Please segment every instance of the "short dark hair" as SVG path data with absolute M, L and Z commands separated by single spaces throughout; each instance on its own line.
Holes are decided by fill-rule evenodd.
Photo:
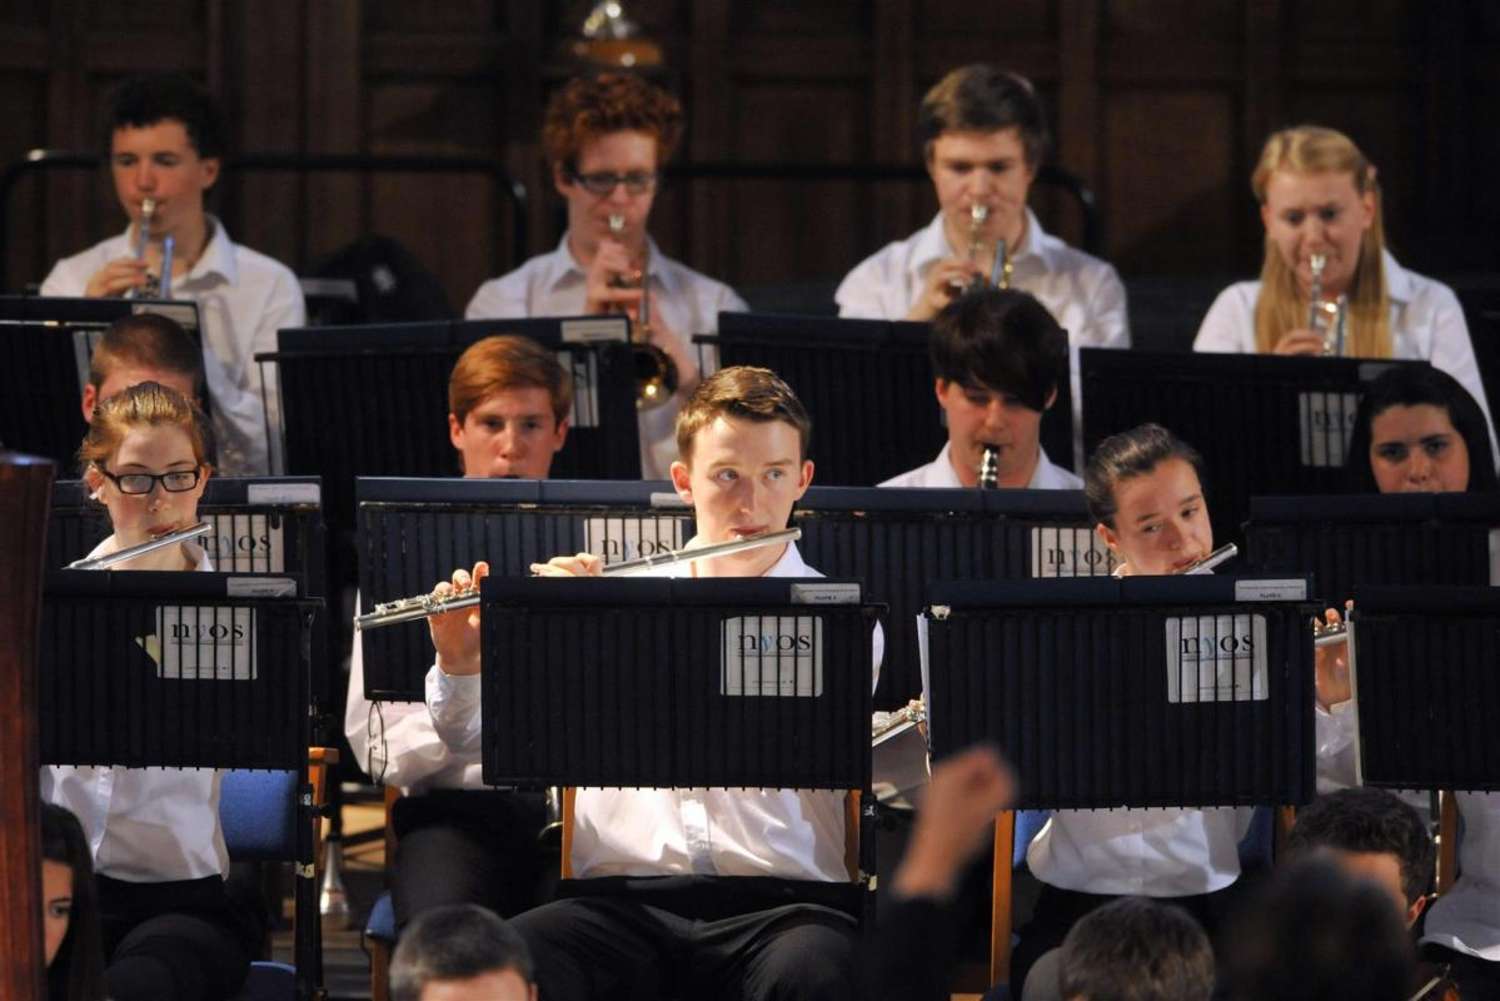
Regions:
M 1161 463 L 1172 458 L 1182 459 L 1193 467 L 1201 482 L 1203 475 L 1202 458 L 1196 450 L 1159 424 L 1147 423 L 1107 438 L 1097 446 L 1086 467 L 1084 488 L 1090 514 L 1095 522 L 1111 526 L 1117 509 L 1115 486 L 1120 480 L 1148 474 Z
M 1330 860 L 1315 857 L 1298 860 L 1277 870 L 1231 921 L 1221 942 L 1220 982 L 1235 1001 L 1405 1001 L 1415 972 L 1415 957 L 1410 934 L 1384 891 L 1368 881 L 1352 879 Z
M 145 128 L 167 120 L 181 122 L 193 147 L 201 158 L 221 158 L 227 148 L 227 129 L 222 111 L 216 99 L 201 85 L 181 73 L 161 73 L 131 77 L 119 84 L 112 93 L 106 122 L 104 149 L 109 152 L 114 131 L 123 128 Z
M 490 972 L 515 971 L 528 985 L 534 982 L 532 958 L 525 942 L 518 933 L 493 912 L 474 904 L 459 904 L 433 908 L 418 915 L 404 930 L 394 953 L 390 969 L 390 995 L 393 1001 L 419 1001 L 425 986 L 432 981 L 470 979 Z
M 1427 365 L 1401 364 L 1392 367 L 1368 384 L 1357 411 L 1346 464 L 1347 482 L 1352 493 L 1379 493 L 1370 462 L 1373 420 L 1392 406 L 1432 405 L 1444 410 L 1467 446 L 1470 466 L 1468 492 L 1493 492 L 1500 489 L 1492 453 L 1490 423 L 1472 395 L 1448 373 Z
M 95 347 L 90 359 L 89 382 L 97 389 L 101 388 L 113 366 L 121 365 L 162 370 L 190 376 L 195 392 L 201 395 L 204 387 L 204 374 L 201 348 L 180 324 L 168 317 L 157 313 L 139 313 L 121 317 L 113 322 Z
M 1321 848 L 1330 848 L 1353 853 L 1393 854 L 1400 866 L 1403 889 L 1408 906 L 1427 893 L 1432 883 L 1435 861 L 1435 847 L 1424 823 L 1414 808 L 1386 790 L 1366 786 L 1340 790 L 1321 796 L 1299 811 L 1287 842 L 1288 857 L 1306 856 Z
M 933 142 L 945 132 L 994 132 L 1013 127 L 1018 128 L 1028 166 L 1035 169 L 1047 155 L 1051 141 L 1042 103 L 1032 83 L 1025 76 L 988 64 L 972 64 L 951 71 L 926 93 L 919 108 L 918 133 L 923 146 L 924 159 L 930 159 Z
M 933 320 L 929 351 L 936 378 L 962 385 L 978 384 L 1013 395 L 1033 411 L 1044 411 L 1052 393 L 1069 379 L 1067 335 L 1046 308 L 1029 293 L 987 287 L 962 294 L 949 303 Z
M 1214 957 L 1209 939 L 1194 919 L 1180 907 L 1141 897 L 1123 897 L 1096 909 L 1074 924 L 1063 943 L 1059 959 L 1059 984 L 1061 998 L 1094 1001 L 1208 1001 L 1212 994 L 1215 976 Z

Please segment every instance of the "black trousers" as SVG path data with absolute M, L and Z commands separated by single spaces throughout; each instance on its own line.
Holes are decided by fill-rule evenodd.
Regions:
M 238 993 L 248 973 L 252 944 L 246 940 L 251 931 L 226 895 L 223 880 L 217 876 L 180 882 L 132 883 L 98 875 L 97 880 L 109 996 L 115 1001 L 223 1001 Z
M 398 839 L 391 882 L 392 902 L 398 930 L 429 907 L 475 902 L 508 918 L 538 904 L 548 883 L 547 868 L 556 869 L 556 854 L 544 852 L 537 839 L 546 818 L 543 794 L 480 790 L 439 790 L 398 800 L 393 809 L 392 824 Z
M 856 925 L 849 913 L 822 904 L 786 903 L 785 881 L 697 877 L 669 877 L 658 879 L 590 879 L 564 885 L 562 893 L 579 892 L 521 915 L 511 922 L 532 950 L 541 996 L 551 1001 L 656 1001 L 661 998 L 741 998 L 747 1001 L 853 1001 L 860 997 L 855 964 Z
M 1429 962 L 1450 966 L 1450 976 L 1458 986 L 1461 1001 L 1500 1001 L 1500 962 L 1488 961 L 1438 945 L 1430 943 L 1423 946 L 1421 952 L 1423 958 Z
M 1090 894 L 1063 889 L 1043 883 L 1032 918 L 1019 932 L 1020 940 L 1012 952 L 1009 984 L 1010 996 L 1020 998 L 1029 970 L 1045 952 L 1060 946 L 1074 923 L 1095 909 L 1120 897 L 1113 895 Z M 1213 942 L 1218 930 L 1243 898 L 1246 881 L 1243 877 L 1224 889 L 1207 894 L 1159 899 L 1163 902 L 1181 907 L 1195 918 Z

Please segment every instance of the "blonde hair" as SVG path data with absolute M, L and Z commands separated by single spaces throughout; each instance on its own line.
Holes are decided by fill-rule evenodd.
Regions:
M 130 387 L 95 406 L 92 422 L 78 452 L 79 463 L 85 470 L 92 465 L 102 469 L 104 464 L 119 448 L 128 434 L 139 427 L 179 427 L 187 433 L 193 449 L 195 461 L 200 465 L 211 466 L 212 440 L 206 417 L 197 404 L 171 389 L 155 382 L 143 382 Z
M 808 457 L 811 432 L 811 421 L 803 405 L 785 381 L 768 369 L 749 366 L 733 366 L 719 370 L 702 382 L 676 417 L 675 432 L 680 461 L 690 464 L 695 435 L 721 415 L 762 423 L 783 421 L 798 431 L 802 460 Z
M 1318 126 L 1306 125 L 1274 132 L 1267 141 L 1251 180 L 1252 189 L 1263 206 L 1269 182 L 1275 171 L 1303 174 L 1334 173 L 1351 175 L 1356 191 L 1362 196 L 1373 192 L 1374 214 L 1370 228 L 1365 232 L 1349 291 L 1347 319 L 1351 356 L 1389 358 L 1393 351 L 1389 317 L 1389 301 L 1382 259 L 1384 247 L 1382 200 L 1375 169 L 1351 139 L 1339 131 Z M 1255 311 L 1256 348 L 1260 353 L 1270 353 L 1287 330 L 1306 327 L 1310 305 L 1297 285 L 1293 269 L 1285 261 L 1267 233 L 1261 287 Z

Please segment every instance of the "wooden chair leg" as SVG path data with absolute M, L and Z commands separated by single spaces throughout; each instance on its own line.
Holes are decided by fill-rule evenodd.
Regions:
M 991 932 L 989 982 L 991 986 L 1008 981 L 1011 951 L 1012 928 L 1013 862 L 1015 831 L 1015 812 L 1005 810 L 996 817 L 993 850 L 993 873 L 991 907 Z
M 1296 808 L 1291 806 L 1279 806 L 1274 808 L 1273 860 L 1280 859 L 1283 854 L 1288 838 L 1296 819 Z
M 571 879 L 573 875 L 571 859 L 574 829 L 574 818 L 577 787 L 565 787 L 562 791 L 562 819 L 560 873 L 562 879 Z
M 390 952 L 388 944 L 382 941 L 370 940 L 371 960 L 371 993 L 372 1001 L 389 1001 L 389 974 Z
M 1451 889 L 1457 875 L 1457 845 L 1459 820 L 1456 797 L 1453 791 L 1444 790 L 1439 792 L 1439 837 L 1436 882 L 1436 892 L 1440 895 Z

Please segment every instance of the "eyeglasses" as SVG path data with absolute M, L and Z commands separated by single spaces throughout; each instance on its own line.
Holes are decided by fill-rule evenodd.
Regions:
M 624 184 L 627 192 L 633 195 L 643 194 L 653 189 L 659 178 L 657 172 L 633 171 L 622 174 L 611 172 L 597 172 L 585 174 L 570 172 L 569 178 L 572 182 L 581 186 L 591 194 L 602 197 L 611 194 L 617 185 Z
M 127 495 L 148 495 L 159 481 L 164 491 L 175 493 L 193 489 L 201 479 L 202 467 L 195 467 L 191 470 L 171 471 L 162 474 L 132 473 L 117 475 L 100 468 L 100 473 L 114 483 L 121 493 Z

